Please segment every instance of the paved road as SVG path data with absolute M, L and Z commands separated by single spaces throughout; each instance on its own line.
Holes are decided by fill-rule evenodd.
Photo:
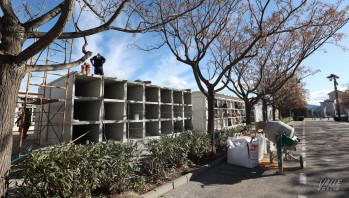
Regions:
M 285 170 L 286 175 L 276 175 L 275 170 L 262 168 L 248 169 L 229 165 L 225 162 L 211 169 L 199 177 L 163 195 L 162 197 L 171 198 L 231 198 L 248 198 L 263 197 L 267 198 L 274 197 L 296 197 L 300 198 L 307 197 L 315 197 L 320 198 L 337 197 L 344 198 L 349 197 L 349 122 L 335 122 L 331 120 L 315 120 L 307 119 L 302 122 L 294 122 L 295 132 L 298 137 L 302 138 L 302 143 L 297 146 L 297 151 L 295 155 L 303 155 L 305 162 L 305 169 L 300 169 L 299 163 L 293 162 L 287 162 Z

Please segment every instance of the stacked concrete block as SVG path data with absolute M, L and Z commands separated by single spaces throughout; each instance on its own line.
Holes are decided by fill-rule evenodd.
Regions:
M 131 82 L 103 76 L 78 73 L 72 73 L 69 77 L 69 86 L 66 103 L 64 125 L 64 142 L 72 141 L 78 138 L 77 143 L 96 142 L 101 142 L 110 139 L 120 141 L 130 139 L 139 139 L 150 138 L 155 136 L 166 135 L 187 130 L 192 129 L 192 117 L 191 90 L 179 90 L 157 86 L 144 82 Z M 58 143 L 60 139 L 61 126 L 57 125 L 52 129 L 42 132 L 40 137 L 42 144 L 49 144 Z M 60 108 L 61 104 L 50 103 L 45 105 L 45 110 L 52 111 L 62 112 L 64 108 Z M 61 78 L 49 83 L 53 85 L 61 84 L 65 80 Z M 45 93 L 45 98 L 49 97 L 48 94 L 52 92 L 52 88 L 46 88 Z M 59 92 L 56 98 L 64 98 L 64 92 Z M 39 92 L 43 93 L 45 89 L 40 89 Z M 62 124 L 63 118 L 59 118 Z M 44 123 L 49 121 L 43 120 Z

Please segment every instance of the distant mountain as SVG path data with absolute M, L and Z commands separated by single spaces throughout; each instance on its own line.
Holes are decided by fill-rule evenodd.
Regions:
M 307 109 L 312 110 L 320 110 L 320 106 L 316 105 L 314 105 L 308 104 L 306 107 Z

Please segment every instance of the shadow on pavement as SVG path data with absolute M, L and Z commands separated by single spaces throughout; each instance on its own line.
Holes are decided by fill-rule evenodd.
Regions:
M 273 164 L 272 168 L 261 165 L 251 169 L 232 165 L 228 164 L 226 161 L 222 161 L 221 163 L 213 167 L 210 171 L 206 171 L 205 173 L 199 174 L 197 175 L 194 173 L 191 180 L 192 181 L 198 182 L 202 184 L 201 187 L 203 188 L 208 185 L 227 184 L 229 185 L 239 183 L 244 180 L 276 176 L 277 165 Z M 299 170 L 301 167 L 290 166 L 284 168 L 284 171 L 292 171 Z

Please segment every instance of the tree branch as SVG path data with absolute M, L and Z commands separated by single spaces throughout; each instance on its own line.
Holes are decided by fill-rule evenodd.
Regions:
M 66 0 L 60 16 L 56 24 L 41 38 L 23 51 L 16 57 L 15 62 L 19 63 L 20 62 L 24 62 L 45 48 L 57 38 L 63 32 L 67 25 L 68 24 L 73 12 L 75 1 L 76 0 Z
M 2 10 L 5 16 L 8 16 L 12 18 L 17 22 L 19 22 L 19 20 L 17 16 L 15 14 L 12 8 L 11 0 L 1 0 L 0 3 L 1 10 Z
M 51 65 L 36 65 L 32 66 L 28 65 L 27 70 L 27 72 L 47 71 L 50 71 L 59 70 L 71 68 L 79 65 L 83 63 L 91 56 L 92 56 L 92 52 L 88 51 L 89 52 L 86 52 L 84 56 L 78 60 L 70 63 L 57 64 Z
M 112 29 L 111 25 L 120 14 L 124 8 L 128 3 L 132 1 L 133 0 L 124 0 L 120 5 L 118 8 L 108 21 L 101 25 L 97 27 L 82 31 L 78 32 L 65 32 L 59 35 L 58 39 L 63 39 L 78 38 L 95 34 L 111 29 Z M 45 36 L 45 32 L 34 32 L 30 34 L 29 33 L 28 38 L 41 38 Z
M 62 12 L 62 9 L 64 5 L 64 2 L 63 2 L 43 15 L 33 20 L 27 22 L 22 25 L 28 30 L 35 28 L 49 21 L 55 17 L 60 13 Z

